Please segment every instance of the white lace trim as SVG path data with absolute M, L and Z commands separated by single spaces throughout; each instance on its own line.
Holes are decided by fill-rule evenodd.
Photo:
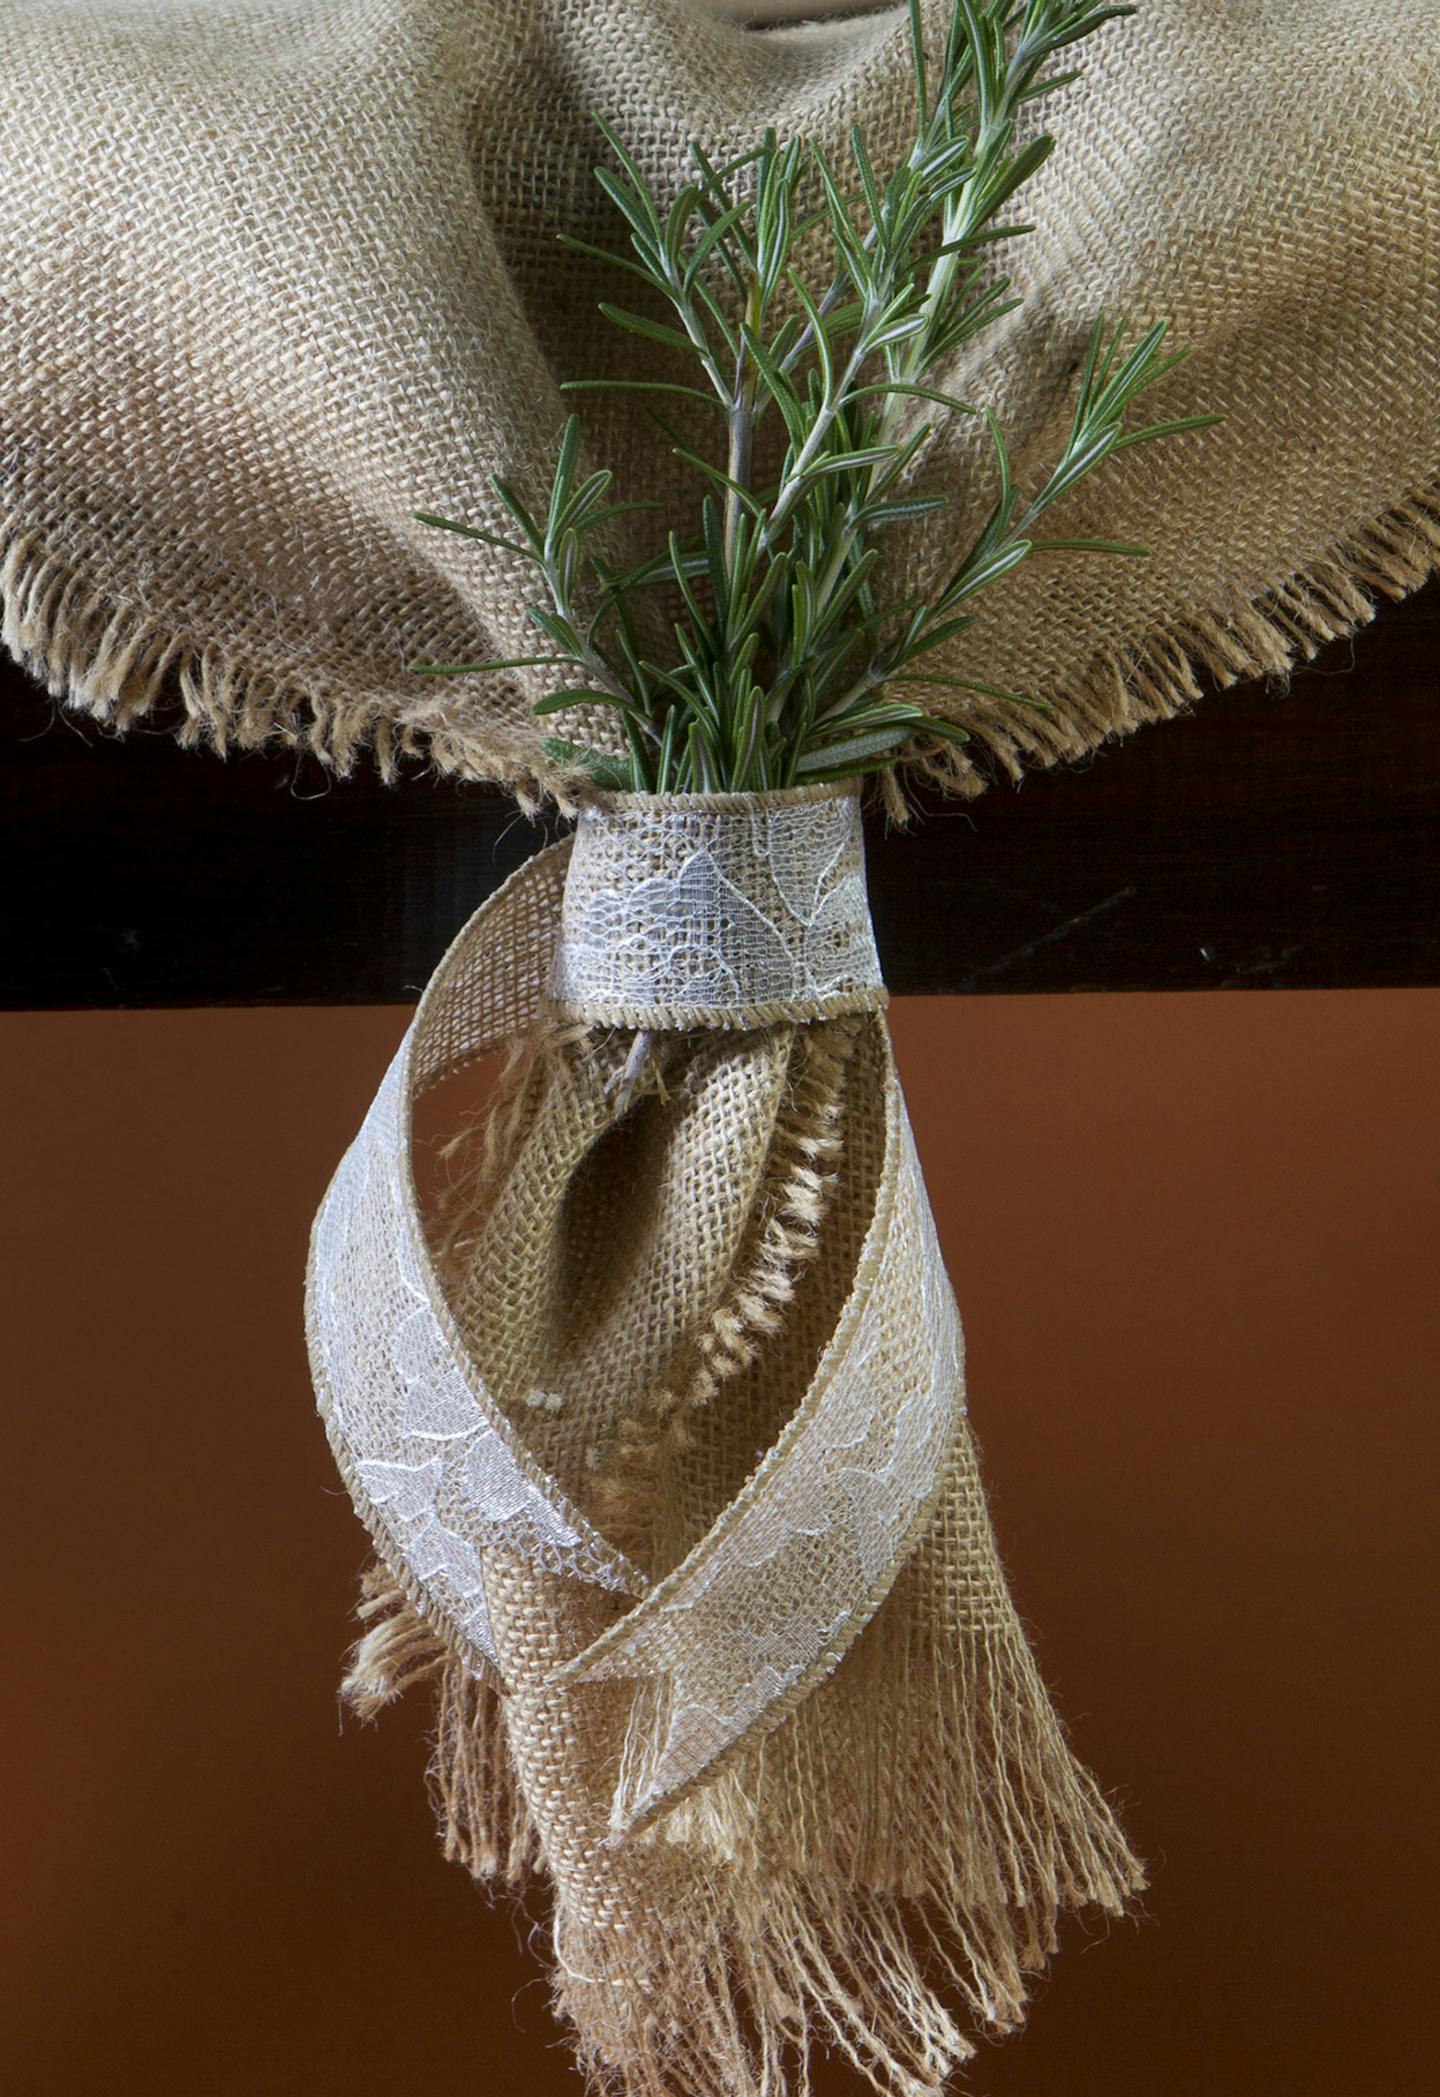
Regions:
M 647 1027 L 754 1026 L 785 1018 L 807 1020 L 881 1006 L 886 998 L 868 908 L 858 794 L 837 791 L 796 796 L 621 796 L 582 807 L 570 864 L 550 985 L 552 999 L 570 1017 Z

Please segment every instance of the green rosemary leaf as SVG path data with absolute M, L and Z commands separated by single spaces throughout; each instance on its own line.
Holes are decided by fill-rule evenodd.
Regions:
M 1028 182 L 1049 157 L 1054 148 L 1055 141 L 1049 134 L 1042 134 L 1029 142 L 986 185 L 984 206 L 987 215 L 999 211 L 1015 192 Z
M 612 153 L 623 169 L 637 196 L 648 199 L 648 192 L 643 175 L 617 134 L 604 118 L 597 115 L 594 120 Z M 651 220 L 658 232 L 658 220 Z
M 603 379 L 561 381 L 559 390 L 563 392 L 598 391 L 633 392 L 648 394 L 656 393 L 681 396 L 702 402 L 712 408 L 721 405 L 713 392 L 675 382 L 646 380 Z
M 602 301 L 598 310 L 613 323 L 637 335 L 689 353 L 694 349 L 690 338 L 679 330 L 663 323 Z
M 933 426 L 928 422 L 917 427 L 905 441 L 898 446 L 888 467 L 871 481 L 870 491 L 873 497 L 881 495 L 901 477 L 913 459 L 928 440 Z
M 826 476 L 859 471 L 866 467 L 892 464 L 900 447 L 894 445 L 876 445 L 853 451 L 825 455 L 815 461 L 803 478 L 807 480 L 818 480 Z
M 637 791 L 654 791 L 654 783 L 649 753 L 640 726 L 632 716 L 622 716 L 622 722 L 630 755 L 629 779 L 620 782 Z M 657 740 L 653 727 L 646 723 L 646 730 L 652 741 Z
M 861 761 L 891 753 L 914 733 L 908 719 L 890 727 L 807 751 L 800 756 L 795 770 L 802 779 L 818 774 L 837 777 Z
M 992 410 L 987 407 L 984 414 L 995 455 L 1000 478 L 1000 487 L 994 515 L 1003 525 L 1008 523 L 1013 513 L 1015 497 L 1013 479 L 1005 441 L 997 419 Z
M 1115 450 L 1121 436 L 1118 424 L 1110 424 L 1087 438 L 1083 431 L 1081 440 L 1056 467 L 1049 480 L 1030 506 L 1030 515 L 1037 515 L 1067 492 Z
M 630 243 L 639 257 L 643 271 L 652 281 L 663 287 L 665 282 L 665 259 L 660 244 L 661 228 L 632 194 L 607 171 L 597 169 L 597 180 L 630 227 Z
M 1216 425 L 1226 420 L 1225 415 L 1217 413 L 1201 413 L 1193 415 L 1173 418 L 1132 431 L 1126 431 L 1117 441 L 1113 448 L 1118 451 L 1139 443 Z
M 774 599 L 793 579 L 793 557 L 783 555 L 769 561 L 759 586 L 747 600 L 737 595 L 735 602 L 737 608 L 744 607 L 731 636 L 732 646 L 742 646 L 753 634 L 757 635 Z
M 625 711 L 627 706 L 611 691 L 578 687 L 568 687 L 547 695 L 532 705 L 531 712 L 539 717 L 570 709 L 579 705 L 602 704 Z
M 926 340 L 931 362 L 941 362 L 980 332 L 1021 307 L 1023 300 L 1018 296 L 1004 297 L 1009 280 L 1002 279 L 972 300 L 957 302 L 946 321 L 938 325 Z
M 911 521 L 936 512 L 948 506 L 950 498 L 944 494 L 926 497 L 917 497 L 870 504 L 857 513 L 856 523 L 867 530 L 889 523 Z
M 764 694 L 761 687 L 746 680 L 745 693 L 737 712 L 736 724 L 734 777 L 737 790 L 744 791 L 749 787 L 759 759 L 764 722 Z
M 854 398 L 896 395 L 917 397 L 942 405 L 956 412 L 972 416 L 983 412 L 973 404 L 945 391 L 927 385 L 897 380 L 886 380 L 855 389 Z
M 693 686 L 674 673 L 646 659 L 644 666 L 647 673 L 670 691 L 674 699 L 679 702 L 683 712 L 687 714 L 696 704 L 697 695 Z
M 558 656 L 551 655 L 487 660 L 472 662 L 448 664 L 417 662 L 406 664 L 407 670 L 415 674 L 433 676 L 457 676 L 502 671 L 524 667 L 575 667 L 578 663 L 579 657 L 566 655 Z
M 849 133 L 850 146 L 860 178 L 862 192 L 873 223 L 878 225 L 882 218 L 884 209 L 880 191 L 862 132 L 857 125 L 852 124 Z
M 763 380 L 768 393 L 778 408 L 793 446 L 798 450 L 803 445 L 807 433 L 806 410 L 798 394 L 783 370 L 771 357 L 767 347 L 757 332 L 747 322 L 742 322 L 740 329 L 741 338 Z
M 718 302 L 703 278 L 697 278 L 692 287 L 694 299 L 703 306 L 732 359 L 739 356 L 739 341 L 730 320 Z M 689 346 L 696 348 L 692 341 Z
M 1033 552 L 1062 551 L 1081 551 L 1142 558 L 1150 558 L 1150 549 L 1138 544 L 1095 538 L 1051 538 L 1047 539 L 1033 539 L 1031 543 Z
M 1032 234 L 1036 229 L 1035 224 L 1019 222 L 984 226 L 928 251 L 923 260 L 927 262 L 950 255 L 968 255 L 975 249 Z
M 718 513 L 712 497 L 707 494 L 702 500 L 702 530 L 705 552 L 706 571 L 714 595 L 717 621 L 723 630 L 729 626 L 731 582 L 727 569 L 726 550 Z M 687 580 L 677 538 L 672 532 L 669 543 L 672 568 L 680 566 L 679 580 L 683 589 Z
M 702 191 L 698 184 L 690 183 L 683 186 L 674 199 L 665 222 L 663 246 L 672 276 L 678 274 L 683 257 L 686 232 L 700 202 Z
M 840 709 L 823 717 L 823 735 L 825 739 L 844 739 L 861 730 L 880 725 L 913 725 L 925 719 L 925 709 L 920 706 L 873 697 L 852 707 Z M 815 733 L 817 748 L 822 738 L 822 729 L 818 724 Z
M 902 662 L 915 660 L 941 646 L 975 624 L 975 614 L 963 614 L 951 617 L 940 617 L 933 620 L 926 619 L 917 633 L 909 638 L 898 660 Z
M 1055 710 L 1051 702 L 1041 701 L 1006 688 L 936 672 L 926 673 L 905 673 L 894 676 L 887 682 L 902 684 L 914 684 L 958 689 L 1048 712 Z
M 648 284 L 655 284 L 654 270 L 630 257 L 619 255 L 564 232 L 556 234 L 557 242 L 578 253 L 616 268 L 622 269 L 640 278 Z
M 709 638 L 711 629 L 690 585 L 690 581 L 686 571 L 687 564 L 676 534 L 671 531 L 668 542 L 671 566 L 696 633 Z
M 814 299 L 796 272 L 790 271 L 789 280 L 806 314 L 819 363 L 823 398 L 828 401 L 833 396 L 836 380 L 831 340 L 832 326 L 821 313 Z
M 1071 22 L 1068 27 L 1048 40 L 1048 49 L 1052 51 L 1062 48 L 1087 36 L 1107 21 L 1126 17 L 1136 13 L 1134 5 L 1111 5 L 1096 8 Z
M 857 290 L 863 294 L 868 286 L 870 274 L 864 241 L 856 228 L 847 203 L 828 159 L 820 146 L 811 141 L 811 158 L 820 176 L 829 211 L 831 232 Z
M 552 763 L 567 769 L 575 769 L 585 773 L 601 788 L 624 791 L 634 785 L 629 761 L 613 754 L 561 739 L 547 737 L 542 740 L 542 751 Z
M 916 723 L 914 733 L 918 736 L 928 736 L 939 739 L 963 743 L 972 740 L 970 733 L 959 724 L 940 717 L 926 716 Z
M 923 22 L 919 0 L 908 0 L 911 50 L 915 84 L 918 125 L 923 133 L 928 121 L 927 85 Z
M 587 530 L 592 530 L 618 516 L 634 513 L 652 512 L 662 507 L 658 499 L 634 499 L 607 505 L 587 513 L 584 522 Z
M 500 475 L 492 474 L 490 478 L 492 488 L 507 510 L 520 526 L 530 551 L 536 559 L 544 561 L 544 543 L 538 525 L 523 501 Z
M 675 455 L 694 467 L 718 486 L 734 493 L 738 501 L 757 518 L 764 517 L 764 507 L 751 492 L 724 471 L 683 445 L 677 443 L 673 448 Z
M 719 759 L 702 722 L 698 716 L 691 719 L 688 730 L 688 754 L 691 789 L 706 792 L 716 790 L 720 786 L 723 774 Z
M 583 659 L 582 645 L 575 627 L 563 613 L 532 605 L 526 608 L 528 617 L 560 648 L 577 659 Z
M 1015 95 L 1015 103 L 1019 105 L 1048 94 L 1056 92 L 1071 84 L 1082 76 L 1083 69 L 1075 68 L 1032 81 Z
M 944 593 L 940 602 L 946 610 L 1012 571 L 1031 552 L 1030 541 L 1022 540 L 1008 542 L 966 563 Z
M 680 723 L 683 717 L 683 707 L 674 704 L 666 715 L 659 755 L 657 761 L 657 791 L 665 792 L 674 790 L 676 756 Z
M 725 241 L 728 235 L 742 223 L 747 208 L 744 202 L 731 204 L 715 219 L 707 222 L 705 230 L 698 239 L 688 258 L 683 279 L 683 289 L 689 293 L 706 261 L 717 245 Z
M 415 521 L 482 542 L 513 554 L 533 558 L 532 550 L 498 534 L 424 511 L 412 512 Z

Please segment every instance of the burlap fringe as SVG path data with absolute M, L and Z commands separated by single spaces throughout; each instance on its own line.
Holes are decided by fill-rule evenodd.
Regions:
M 843 1839 L 809 1855 L 802 1869 L 733 1865 L 695 1873 L 689 1895 L 655 1916 L 653 1927 L 600 1928 L 559 1914 L 556 1924 L 557 2006 L 572 2024 L 592 2086 L 620 2097 L 808 2097 L 815 2056 L 838 2052 L 882 2097 L 940 2097 L 950 2075 L 977 2050 L 954 2012 L 1001 2036 L 1023 2023 L 1029 1983 L 1056 1949 L 1059 1912 L 1089 1903 L 1117 1915 L 1144 1881 L 1098 1794 L 1088 1793 L 1033 1679 L 1007 1640 L 978 1642 L 961 1674 L 971 1695 L 937 1699 L 929 1752 L 916 1756 L 912 1737 L 889 1800 L 909 1841 L 903 1858 L 886 1861 L 895 1886 L 870 1883 Z M 733 1771 L 679 1813 L 703 1809 L 713 1826 L 745 1786 Z M 803 1814 L 821 1843 L 823 1802 L 805 1798 Z M 964 1816 L 946 1820 L 955 1795 L 964 1792 Z M 803 1794 L 786 1784 L 779 1795 L 794 1807 Z
M 883 2097 L 938 2097 L 951 2073 L 976 2050 L 954 2011 L 998 2036 L 1023 2023 L 1030 1983 L 1055 1950 L 1061 1912 L 1089 1906 L 1119 1916 L 1145 1879 L 1095 1781 L 1073 1757 L 1009 1601 L 955 1639 L 944 1589 L 959 1563 L 957 1537 L 977 1542 L 984 1509 L 962 1492 L 946 1496 L 935 1532 L 903 1575 L 891 1602 L 833 1673 L 775 1730 L 660 1822 L 650 1840 L 682 1847 L 689 1868 L 685 1894 L 659 1898 L 653 1928 L 631 1915 L 607 1931 L 561 1907 L 556 1916 L 557 1995 L 595 2086 L 619 2097 L 808 2097 L 813 2054 L 836 2051 Z
M 586 1040 L 589 1031 L 584 1024 L 546 1015 L 502 1046 L 498 1071 L 481 1107 L 438 1146 L 437 1155 L 446 1172 L 427 1205 L 433 1224 L 433 1252 L 441 1272 L 458 1280 L 475 1231 L 481 1227 L 486 1199 L 514 1158 L 531 1119 L 538 1085 L 548 1060 Z
M 378 1557 L 363 1572 L 355 1615 L 364 1629 L 348 1655 L 340 1695 L 348 1708 L 367 1721 L 422 1681 L 435 1684 L 435 1731 L 428 1780 L 444 1855 L 492 1889 L 519 1892 L 538 1861 L 535 1830 L 513 1778 L 506 1749 L 499 1695 L 424 1622 L 404 1586 Z
M 1348 637 L 1375 617 L 1378 599 L 1400 600 L 1424 585 L 1440 568 L 1440 482 L 1410 493 L 1319 553 L 1313 560 L 1234 607 L 1186 611 L 1135 642 L 1123 642 L 1096 655 L 1078 677 L 1046 694 L 1055 712 L 1030 714 L 1018 729 L 1012 710 L 977 700 L 974 715 L 967 706 L 965 724 L 1011 779 L 1019 781 L 1028 762 L 1043 768 L 1078 759 L 1102 743 L 1186 711 L 1205 695 L 1197 673 L 1206 674 L 1217 688 L 1260 677 L 1285 681 L 1329 642 Z M 961 797 L 975 797 L 990 781 L 963 746 L 942 745 L 924 750 L 903 768 L 908 778 L 923 779 Z M 885 774 L 887 811 L 902 823 L 908 815 L 901 779 Z
M 376 1558 L 362 1575 L 360 1599 L 354 1614 L 364 1630 L 350 1651 L 341 1685 L 342 1700 L 362 1719 L 371 1719 L 413 1685 L 433 1678 L 443 1665 L 447 1646 L 428 1626 L 386 1566 Z
M 397 721 L 381 696 L 356 696 L 313 675 L 287 682 L 253 671 L 226 652 L 131 605 L 116 603 L 40 532 L 11 519 L 0 530 L 0 638 L 21 663 L 60 701 L 121 734 L 160 706 L 177 699 L 183 715 L 175 730 L 182 744 L 249 749 L 272 743 L 309 751 L 343 776 L 368 751 L 385 780 L 395 779 L 402 758 L 426 758 L 438 773 L 507 786 L 529 813 L 548 795 L 568 809 L 571 780 L 536 777 L 531 763 L 476 731 L 474 711 L 458 722 L 419 702 Z M 1374 617 L 1377 598 L 1402 599 L 1440 570 L 1440 482 L 1407 495 L 1244 603 L 1186 611 L 1149 634 L 1099 653 L 1069 684 L 1045 694 L 1056 711 L 1044 715 L 973 695 L 963 715 L 973 743 L 922 748 L 881 780 L 890 814 L 905 818 L 904 780 L 926 780 L 964 798 L 976 797 L 991 781 L 991 767 L 977 761 L 977 751 L 1014 780 L 1031 764 L 1044 768 L 1080 757 L 1102 742 L 1184 711 L 1203 695 L 1197 672 L 1223 685 L 1259 676 L 1284 678 L 1330 641 L 1347 636 Z
M 555 1998 L 593 2088 L 621 2097 L 806 2097 L 819 2053 L 840 2054 L 882 2097 L 935 2097 L 975 2047 L 966 2025 L 1004 2032 L 1021 2023 L 1029 1980 L 1055 1948 L 1061 1911 L 1091 1905 L 1117 1915 L 1143 1878 L 1101 1793 L 1067 1747 L 1000 1575 L 963 1417 L 929 1526 L 878 1615 L 826 1678 L 771 1711 L 767 1725 L 648 1827 L 612 1845 L 605 1832 L 609 1794 L 641 1795 L 654 1746 L 668 1735 L 665 1679 L 600 1685 L 592 1705 L 555 1703 L 542 1674 L 505 1697 L 427 1628 L 402 1572 L 372 1571 L 345 1689 L 354 1708 L 373 1714 L 408 1684 L 434 1683 L 437 1721 L 429 1777 L 445 1852 L 494 1892 L 550 1885 Z M 656 1468 L 782 1317 L 818 1248 L 844 1139 L 859 1020 L 791 1030 L 787 1086 L 776 1103 L 767 1169 L 720 1302 L 676 1355 L 667 1405 L 639 1420 L 604 1513 L 608 1535 L 668 1500 Z M 542 1026 L 510 1052 L 489 1109 L 447 1155 L 454 1174 L 441 1235 L 464 1266 L 465 1214 L 476 1215 L 571 1058 L 592 1091 L 627 1064 L 627 1036 L 609 1029 L 585 1039 Z M 683 1082 L 689 1036 L 662 1037 L 645 1083 Z M 492 1605 L 505 1620 L 531 1573 L 495 1562 Z M 543 1594 L 535 1604 L 561 1654 L 579 1622 L 562 1633 Z
M 539 782 L 530 763 L 512 749 L 477 736 L 471 723 L 453 724 L 435 704 L 420 699 L 396 719 L 393 693 L 356 695 L 353 684 L 329 680 L 313 668 L 288 680 L 255 670 L 221 646 L 130 604 L 116 602 L 63 552 L 52 551 L 44 534 L 9 520 L 0 525 L 0 640 L 23 666 L 54 698 L 120 736 L 157 711 L 184 748 L 206 747 L 218 754 L 270 746 L 308 752 L 343 778 L 367 755 L 387 784 L 398 780 L 403 760 L 426 762 L 442 775 L 507 786 L 525 813 L 534 815 L 548 797 L 570 814 L 574 804 L 562 785 Z
M 593 2089 L 618 2097 L 810 2097 L 814 2055 L 836 2052 L 882 2097 L 936 2097 L 975 2048 L 953 2011 L 1000 2035 L 1023 2022 L 1029 1983 L 1055 1949 L 1061 1911 L 1091 1905 L 1118 1916 L 1145 1881 L 1100 1792 L 1069 1752 L 1017 1622 L 1011 1617 L 969 1635 L 960 1652 L 937 1640 L 899 1654 L 883 1635 L 868 1637 L 789 1721 L 646 1836 L 663 1874 L 667 1847 L 682 1845 L 686 1861 L 652 1916 L 623 1912 L 601 1923 L 558 1902 L 553 1921 L 556 2010 L 573 2026 L 579 2058 Z M 436 1681 L 436 1732 L 429 1780 L 445 1853 L 494 1893 L 522 1894 L 544 1858 L 507 1754 L 503 1699 L 434 1638 L 383 1564 L 366 1573 L 358 1615 L 367 1628 L 351 1655 L 346 1700 L 366 1717 L 421 1680 Z M 891 1714 L 862 1779 L 833 1746 L 850 1707 Z

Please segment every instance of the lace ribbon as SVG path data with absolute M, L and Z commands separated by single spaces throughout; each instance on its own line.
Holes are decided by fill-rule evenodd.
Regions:
M 882 1007 L 886 999 L 867 903 L 858 794 L 841 784 L 762 795 L 610 795 L 583 806 L 573 846 L 550 985 L 551 998 L 566 1017 L 648 1029 L 749 1028 L 785 1021 L 808 1021 Z
M 678 1566 L 652 1585 L 538 1465 L 468 1353 L 427 1249 L 411 1160 L 411 1109 L 418 1094 L 527 1028 L 547 1007 L 636 1026 L 757 1025 L 756 1010 L 811 1018 L 884 998 L 867 917 L 855 797 L 826 793 L 644 807 L 629 797 L 582 820 L 578 836 L 537 855 L 472 917 L 443 959 L 314 1223 L 307 1286 L 307 1329 L 319 1410 L 357 1509 L 427 1620 L 491 1680 L 501 1673 L 487 1602 L 487 1552 L 498 1551 L 614 1593 L 617 1613 L 604 1632 L 557 1670 L 556 1682 L 625 1678 L 653 1685 L 666 1718 L 661 1737 L 617 1791 L 611 1825 L 630 1830 L 647 1822 L 832 1670 L 881 1603 L 922 1532 L 963 1402 L 959 1325 L 888 1044 L 884 1041 L 884 1165 L 847 1299 L 802 1400 L 728 1506 Z M 627 888 L 598 879 L 616 866 L 643 871 Z

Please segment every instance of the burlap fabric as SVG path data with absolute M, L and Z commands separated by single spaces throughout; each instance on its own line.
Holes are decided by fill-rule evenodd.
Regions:
M 769 2097 L 806 2086 L 809 2041 L 841 2051 L 883 2091 L 928 2097 L 967 2050 L 956 1994 L 982 2026 L 1011 2026 L 1066 1905 L 1120 1906 L 1139 1874 L 1101 1796 L 1067 1751 L 1004 1590 L 964 1417 L 959 1331 L 894 1078 L 850 843 L 810 850 L 839 805 L 820 795 L 788 846 L 758 849 L 692 806 L 646 840 L 589 811 L 570 889 L 567 845 L 531 864 L 460 937 L 317 1220 L 308 1304 L 317 1386 L 336 1455 L 379 1549 L 349 1691 L 362 1710 L 425 1678 L 439 1695 L 435 1781 L 448 1848 L 491 1883 L 551 1882 L 557 1991 L 586 2065 L 627 2097 Z M 406 663 L 526 652 L 531 573 L 414 522 L 421 507 L 497 526 L 488 471 L 536 496 L 548 481 L 569 377 L 664 370 L 595 312 L 615 285 L 554 238 L 613 239 L 590 114 L 606 116 L 662 193 L 678 187 L 692 136 L 717 155 L 802 129 L 838 156 L 856 119 L 882 165 L 904 135 L 910 93 L 903 12 L 758 34 L 696 0 L 0 1 L 0 583 L 6 643 L 64 698 L 121 727 L 166 704 L 189 740 L 304 743 L 343 768 L 364 748 L 533 791 L 574 785 L 541 762 L 538 673 L 425 683 Z M 1224 426 L 1126 454 L 1070 501 L 1057 529 L 1149 543 L 1148 564 L 1065 556 L 1064 588 L 1035 561 L 986 594 L 985 618 L 941 670 L 1043 696 L 1052 715 L 937 686 L 926 703 L 964 719 L 973 743 L 919 757 L 965 793 L 995 771 L 1070 756 L 1196 696 L 1196 675 L 1279 670 L 1436 565 L 1439 91 L 1427 0 L 1143 0 L 1139 19 L 1107 26 L 1052 119 L 1063 143 L 1024 198 L 1039 231 L 1002 256 L 1025 304 L 944 378 L 998 412 L 1023 486 L 1055 458 L 1094 313 L 1168 319 L 1193 352 L 1155 408 L 1223 410 Z M 694 489 L 631 395 L 591 399 L 589 455 L 664 507 L 614 558 L 693 525 Z M 985 437 L 963 419 L 936 434 L 923 478 L 955 503 L 893 548 L 896 591 L 924 585 L 990 505 Z M 413 1096 L 494 1049 L 507 1057 L 490 1112 L 449 1147 L 453 1185 L 422 1218 L 409 1153 Z
M 970 2048 L 955 2012 L 1006 2029 L 1067 1905 L 1119 1907 L 1140 1876 L 1101 1796 L 1066 1750 L 999 1572 L 965 1416 L 960 1331 L 879 1010 L 884 988 L 814 971 L 815 951 L 852 957 L 869 942 L 854 794 L 814 788 L 775 797 L 617 797 L 584 810 L 579 836 L 534 859 L 467 925 L 443 963 L 315 1223 L 307 1314 L 317 1388 L 333 1450 L 380 1553 L 349 1691 L 366 1711 L 421 1674 L 439 1678 L 440 1734 L 434 1771 L 449 1848 L 489 1882 L 521 1885 L 538 1864 L 553 1886 L 555 1986 L 587 2067 L 634 2097 L 770 2097 L 807 2086 L 809 2041 L 838 2049 L 885 2092 L 932 2093 Z M 422 1216 L 409 1150 L 411 1101 L 489 1051 L 521 1043 L 486 1122 L 452 1150 L 452 1197 Z M 585 1009 L 568 944 L 598 909 L 644 968 L 650 998 L 619 1028 Z M 675 895 L 714 898 L 719 876 L 729 904 L 706 920 L 705 964 L 720 956 L 730 989 L 729 1025 L 691 1026 L 694 948 L 675 932 Z M 811 986 L 787 1017 L 759 1025 L 781 947 Z M 616 1094 L 639 1025 L 653 1042 L 633 1100 Z
M 530 573 L 413 522 L 417 507 L 498 524 L 484 476 L 497 467 L 534 496 L 546 485 L 564 409 L 558 380 L 664 366 L 596 314 L 613 278 L 556 245 L 557 230 L 612 245 L 611 211 L 591 177 L 602 113 L 663 193 L 675 190 L 692 136 L 716 153 L 804 129 L 838 156 L 856 118 L 882 166 L 903 134 L 910 90 L 904 12 L 755 32 L 699 0 L 101 0 L 0 0 L 0 517 L 5 641 L 61 695 L 122 726 L 171 693 L 190 737 L 308 742 L 343 766 L 368 742 L 388 765 L 398 750 L 427 748 L 441 767 L 522 786 L 540 773 L 537 672 L 443 686 L 407 675 L 407 661 L 524 653 Z M 977 740 L 941 768 L 968 793 L 993 769 L 1069 757 L 1195 696 L 1197 668 L 1223 680 L 1276 669 L 1369 616 L 1374 592 L 1414 588 L 1434 566 L 1440 418 L 1440 83 L 1433 0 L 1147 0 L 1083 47 L 1087 72 L 1046 114 L 1062 145 L 1024 196 L 1037 232 L 1000 257 L 1026 302 L 948 376 L 999 413 L 1025 486 L 1057 455 L 1083 339 L 1096 311 L 1170 320 L 1193 355 L 1155 398 L 1159 409 L 1224 411 L 1224 425 L 1122 456 L 1054 513 L 1057 531 L 1146 542 L 1149 563 L 1067 554 L 1031 562 L 985 595 L 983 621 L 942 668 L 1053 701 L 1053 718 L 937 687 L 926 703 L 964 716 Z M 931 574 L 992 499 L 985 433 L 962 421 L 936 438 L 924 479 L 957 499 L 894 554 L 901 587 Z M 689 531 L 696 490 L 632 397 L 589 398 L 590 454 Z M 925 0 L 937 31 L 950 0 Z
M 756 1028 L 783 1020 L 808 1021 L 881 1007 L 886 1000 L 866 899 L 858 795 L 837 787 L 817 787 L 777 796 L 667 796 L 663 822 L 657 819 L 655 795 L 637 794 L 590 798 L 579 812 L 549 988 L 550 1003 L 564 1016 L 636 1029 Z

